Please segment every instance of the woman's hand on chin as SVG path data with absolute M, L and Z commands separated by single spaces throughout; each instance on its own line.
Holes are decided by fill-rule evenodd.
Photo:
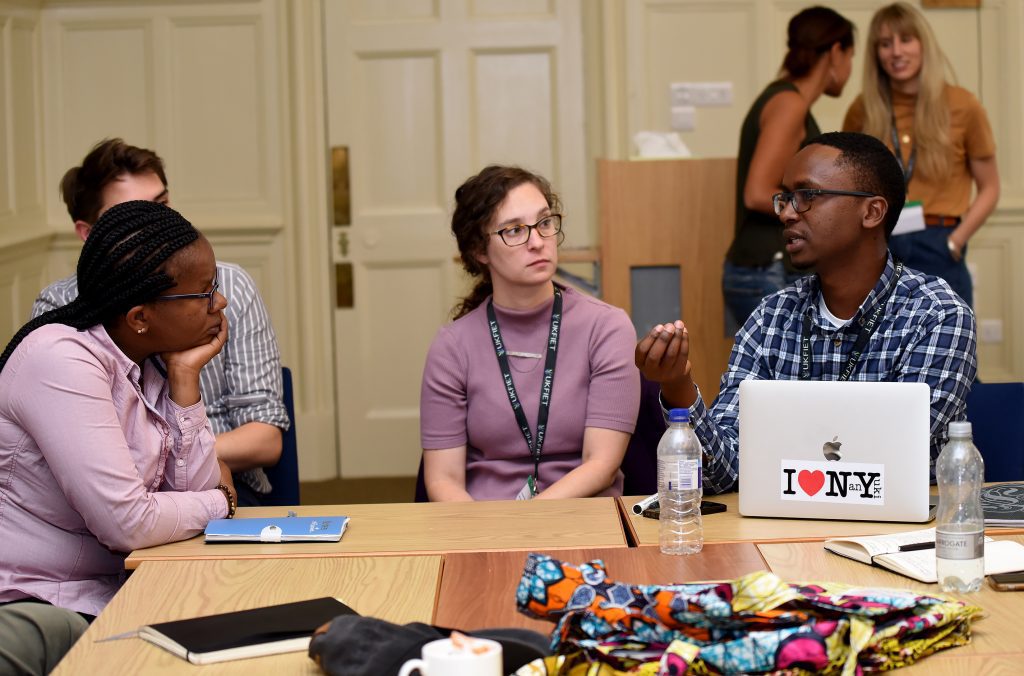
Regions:
M 198 374 L 204 366 L 220 352 L 225 345 L 228 333 L 228 322 L 222 310 L 220 314 L 221 319 L 220 330 L 206 343 L 190 348 L 178 351 L 161 353 L 161 357 L 165 364 L 169 374 L 172 370 L 193 371 Z

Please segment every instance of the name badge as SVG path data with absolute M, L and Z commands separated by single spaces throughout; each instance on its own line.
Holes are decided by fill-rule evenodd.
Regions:
M 517 500 L 527 500 L 531 499 L 537 495 L 536 483 L 534 478 L 531 474 L 527 479 L 524 485 L 515 498 Z
M 900 214 L 898 221 L 892 233 L 894 235 L 906 234 L 926 229 L 923 206 L 922 202 L 909 202 L 904 207 Z

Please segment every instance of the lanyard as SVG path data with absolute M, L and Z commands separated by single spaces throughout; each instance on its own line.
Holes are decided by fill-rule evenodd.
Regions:
M 896 261 L 895 272 L 888 289 L 864 324 L 862 324 L 847 362 L 838 379 L 840 381 L 848 381 L 860 359 L 867 342 L 877 325 L 889 297 L 893 294 L 904 267 L 902 261 Z M 800 367 L 799 380 L 811 380 L 811 348 L 810 344 L 811 320 L 809 311 L 804 314 L 801 341 Z
M 507 395 L 534 463 L 534 479 L 539 481 L 539 467 L 545 436 L 554 377 L 562 311 L 562 293 L 556 286 L 554 292 L 554 301 L 552 310 L 537 421 L 536 441 L 531 432 L 513 381 L 506 351 L 493 307 L 493 300 L 489 300 L 486 309 L 494 348 L 504 381 Z
M 906 168 L 904 166 L 902 156 L 901 147 L 896 126 L 896 120 L 893 112 L 891 123 L 891 136 L 893 147 L 893 151 L 905 179 L 905 183 L 909 186 L 914 169 L 916 158 L 916 137 L 912 143 L 910 154 Z

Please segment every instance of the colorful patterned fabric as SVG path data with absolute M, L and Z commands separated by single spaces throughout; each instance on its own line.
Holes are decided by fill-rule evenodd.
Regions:
M 732 582 L 665 585 L 633 585 L 611 580 L 600 559 L 576 566 L 543 555 L 530 554 L 517 590 L 517 608 L 526 615 L 558 622 L 551 635 L 554 656 L 530 663 L 515 673 L 519 676 L 613 676 L 621 674 L 649 674 L 818 673 L 851 675 L 906 666 L 938 650 L 970 642 L 970 621 L 981 614 L 981 609 L 946 597 L 919 594 L 905 590 L 857 588 L 839 583 L 787 584 L 769 572 L 754 572 Z

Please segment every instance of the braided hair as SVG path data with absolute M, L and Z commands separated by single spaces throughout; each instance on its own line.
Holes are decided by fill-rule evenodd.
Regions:
M 81 330 L 109 322 L 133 307 L 152 300 L 177 283 L 166 270 L 166 263 L 174 254 L 196 241 L 201 235 L 185 218 L 168 206 L 154 202 L 138 200 L 118 204 L 104 213 L 93 227 L 82 249 L 77 267 L 78 297 L 69 304 L 42 314 L 25 324 L 13 337 L 0 357 L 0 373 L 13 352 L 26 336 L 39 327 L 50 324 L 63 324 Z

